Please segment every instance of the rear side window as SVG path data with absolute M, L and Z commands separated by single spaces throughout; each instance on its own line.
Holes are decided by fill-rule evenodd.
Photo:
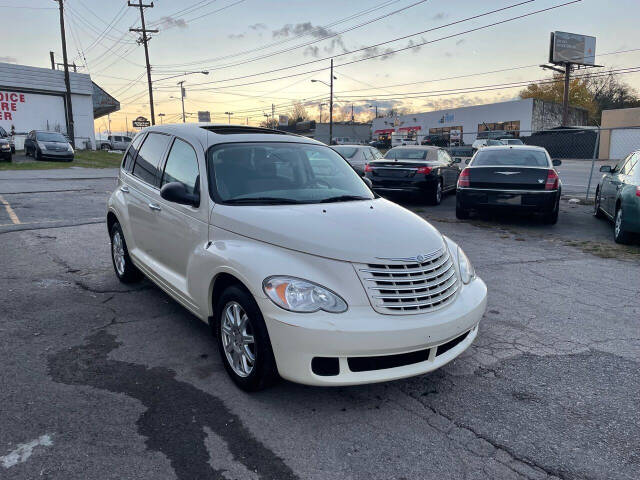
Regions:
M 168 156 L 164 172 L 162 179 L 161 186 L 173 182 L 179 182 L 184 185 L 188 193 L 194 194 L 198 188 L 199 180 L 199 171 L 197 157 L 195 150 L 187 143 L 179 139 L 176 139 Z
M 632 174 L 640 156 L 640 154 L 639 153 L 635 153 L 630 156 L 629 161 L 625 164 L 620 173 L 626 175 L 630 175 Z
M 137 156 L 132 174 L 150 185 L 157 186 L 158 167 L 170 140 L 170 136 L 156 133 L 149 133 L 141 147 Z
M 141 135 L 136 136 L 134 140 L 125 154 L 122 167 L 125 171 L 130 172 L 133 166 L 134 161 L 141 142 L 144 137 L 144 134 L 139 134 Z
M 477 153 L 473 161 L 473 166 L 515 166 L 538 167 L 549 167 L 549 163 L 545 152 L 538 150 L 512 149 L 488 150 L 481 149 Z

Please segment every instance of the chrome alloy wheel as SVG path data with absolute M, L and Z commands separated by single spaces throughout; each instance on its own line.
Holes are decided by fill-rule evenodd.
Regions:
M 116 231 L 112 239 L 112 253 L 114 262 L 118 275 L 123 276 L 125 273 L 125 254 L 124 250 L 122 237 L 119 231 Z
M 231 367 L 236 374 L 241 377 L 246 377 L 250 375 L 254 369 L 256 358 L 256 347 L 251 323 L 246 313 L 239 303 L 231 301 L 225 306 L 222 312 L 222 318 L 220 324 L 220 331 L 223 349 L 228 362 Z
M 436 190 L 436 199 L 437 203 L 440 203 L 442 199 L 442 184 L 439 180 L 437 183 Z
M 616 238 L 617 238 L 621 236 L 622 224 L 622 208 L 618 209 L 618 210 L 616 214 L 614 228 Z

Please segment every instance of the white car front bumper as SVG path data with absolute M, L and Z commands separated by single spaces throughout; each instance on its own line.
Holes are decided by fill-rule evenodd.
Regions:
M 477 278 L 468 285 L 463 286 L 456 295 L 455 301 L 443 308 L 429 313 L 409 315 L 385 315 L 376 313 L 370 306 L 353 307 L 343 314 L 332 314 L 324 312 L 309 314 L 292 313 L 279 308 L 266 298 L 257 299 L 268 329 L 279 373 L 283 378 L 302 384 L 326 386 L 355 385 L 393 380 L 423 374 L 439 368 L 458 356 L 471 345 L 477 334 L 479 322 L 485 312 L 487 292 L 486 286 L 481 279 Z M 318 375 L 311 366 L 314 357 L 329 358 L 329 364 L 340 366 L 336 375 Z M 402 365 L 383 368 L 398 363 Z M 319 365 L 321 361 L 316 360 L 315 366 Z

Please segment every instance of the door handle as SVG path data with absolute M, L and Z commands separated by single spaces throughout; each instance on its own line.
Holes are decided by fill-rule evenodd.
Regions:
M 125 185 L 124 185 L 120 188 L 123 193 L 128 193 L 130 192 L 129 188 Z
M 149 203 L 148 206 L 151 210 L 157 211 L 161 211 L 161 206 L 155 203 Z

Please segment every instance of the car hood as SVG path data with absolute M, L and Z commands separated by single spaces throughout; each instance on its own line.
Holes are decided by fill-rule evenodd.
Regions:
M 211 211 L 211 224 L 240 235 L 282 247 L 318 256 L 358 263 L 378 263 L 381 259 L 404 258 L 428 254 L 444 247 L 443 238 L 439 231 L 422 218 L 406 209 L 384 199 L 323 204 L 263 206 L 233 206 L 216 204 Z

